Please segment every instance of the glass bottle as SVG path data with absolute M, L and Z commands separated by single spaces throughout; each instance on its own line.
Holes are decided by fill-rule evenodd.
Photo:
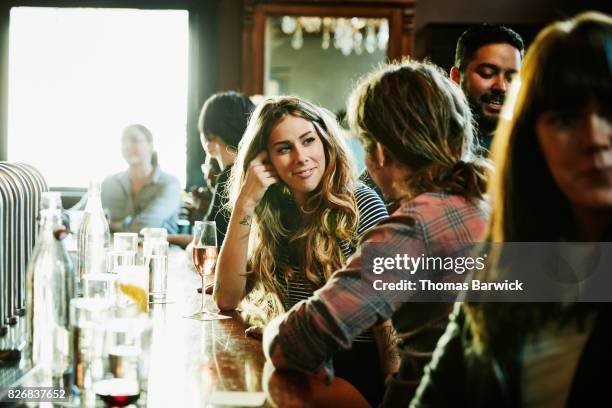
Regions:
M 110 234 L 109 225 L 102 206 L 101 197 L 101 186 L 99 182 L 91 182 L 87 194 L 87 203 L 81 224 L 78 231 L 77 244 L 77 268 L 79 278 L 88 273 L 106 273 L 106 250 L 110 245 Z
M 27 267 L 26 289 L 27 323 L 30 363 L 39 366 L 56 381 L 62 381 L 62 377 L 70 372 L 70 355 L 69 302 L 75 295 L 76 274 L 71 260 L 62 241 L 67 234 L 67 229 L 61 224 L 61 201 L 60 194 L 56 192 L 46 192 L 42 194 L 39 232 L 32 257 Z

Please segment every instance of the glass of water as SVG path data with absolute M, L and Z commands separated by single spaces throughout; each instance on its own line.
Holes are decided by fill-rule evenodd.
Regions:
M 104 300 L 113 306 L 116 302 L 117 294 L 117 286 L 116 286 L 118 275 L 109 273 L 92 273 L 83 275 L 82 280 L 82 289 L 83 297 L 88 298 L 99 298 Z
M 102 377 L 103 373 L 102 361 L 103 345 L 100 326 L 111 316 L 111 306 L 106 300 L 98 298 L 75 298 L 70 301 L 70 327 L 73 339 L 72 344 L 73 350 L 73 380 L 72 391 L 77 394 L 86 393 L 87 389 L 91 389 L 92 382 Z
M 138 248 L 138 233 L 133 233 L 119 232 L 113 234 L 113 247 L 115 250 L 126 251 L 132 251 L 136 252 Z
M 104 327 L 104 373 L 103 378 L 93 384 L 96 395 L 108 405 L 113 407 L 130 405 L 136 402 L 140 397 L 142 381 L 146 376 L 142 362 L 143 358 L 143 349 L 145 345 L 142 338 L 143 326 L 143 319 L 133 318 L 120 318 L 116 317 L 107 321 Z
M 134 305 L 139 312 L 148 312 L 149 273 L 144 265 L 134 265 L 132 266 L 121 266 L 116 269 L 118 276 L 117 282 L 118 296 L 118 305 L 123 308 L 130 308 Z
M 156 239 L 145 241 L 144 246 L 146 247 L 144 251 L 145 257 L 144 262 L 149 274 L 149 302 L 154 303 L 166 303 L 167 299 L 168 260 L 168 244 L 165 240 Z
M 131 266 L 135 265 L 136 257 L 136 252 L 128 250 L 113 250 L 107 252 L 107 264 L 106 271 L 109 273 L 118 273 L 117 269 L 124 266 Z

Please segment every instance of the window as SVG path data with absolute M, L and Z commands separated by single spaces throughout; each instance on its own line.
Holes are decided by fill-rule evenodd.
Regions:
M 120 150 L 121 131 L 127 125 L 137 123 L 147 126 L 152 132 L 161 167 L 185 183 L 188 62 L 188 12 L 184 10 L 155 10 L 17 7 L 12 9 L 10 16 L 8 160 L 32 164 L 42 172 L 50 186 L 85 187 L 90 179 L 99 179 L 127 168 Z

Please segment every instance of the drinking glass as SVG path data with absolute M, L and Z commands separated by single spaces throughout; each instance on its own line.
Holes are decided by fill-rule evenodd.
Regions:
M 70 327 L 73 338 L 72 343 L 73 351 L 73 384 L 72 391 L 76 394 L 82 394 L 91 386 L 92 382 L 102 377 L 102 363 L 101 361 L 103 345 L 101 339 L 100 326 L 110 317 L 111 304 L 105 300 L 100 298 L 75 298 L 70 301 Z
M 145 242 L 147 249 L 145 252 L 144 262 L 149 274 L 149 303 L 166 303 L 167 299 L 168 258 L 168 243 L 164 240 L 150 240 Z
M 131 266 L 135 265 L 136 257 L 136 251 L 128 250 L 113 250 L 107 252 L 107 263 L 106 272 L 111 273 L 117 273 L 117 268 L 124 266 Z
M 208 314 L 216 314 L 207 309 L 205 305 L 205 291 L 206 277 L 213 276 L 217 259 L 217 234 L 216 223 L 213 221 L 196 221 L 193 228 L 193 250 L 192 257 L 195 270 L 201 277 L 202 292 L 201 305 L 200 310 L 193 315 L 188 317 L 194 318 L 198 318 Z
M 149 276 L 148 272 L 145 266 L 141 265 L 136 265 L 132 266 L 122 266 L 117 268 L 118 278 L 117 282 L 118 296 L 118 303 L 121 308 L 129 308 L 133 306 L 140 312 L 148 312 L 148 306 Z
M 117 250 L 126 251 L 132 251 L 136 252 L 138 249 L 138 233 L 131 233 L 119 232 L 113 234 L 113 249 Z
M 139 399 L 142 388 L 142 379 L 146 377 L 147 373 L 143 368 L 143 349 L 145 345 L 142 340 L 142 318 L 132 318 L 116 317 L 104 323 L 104 373 L 103 378 L 93 384 L 94 392 L 108 405 L 114 407 L 121 407 L 135 403 Z
M 143 228 L 141 231 L 141 235 L 143 236 L 143 240 L 146 241 L 150 239 L 160 239 L 166 241 L 168 233 L 166 229 L 164 228 L 152 228 L 146 227 L 148 228 Z
M 118 278 L 118 274 L 104 273 L 89 273 L 82 276 L 82 285 L 83 297 L 88 298 L 100 298 L 107 301 L 110 304 L 115 305 L 117 295 L 116 288 L 116 283 Z

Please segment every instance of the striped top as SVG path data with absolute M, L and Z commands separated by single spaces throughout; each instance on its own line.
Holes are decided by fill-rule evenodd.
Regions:
M 279 265 L 275 271 L 275 277 L 282 291 L 285 310 L 288 310 L 302 300 L 307 299 L 312 296 L 313 292 L 324 284 L 325 280 L 324 276 L 320 274 L 320 285 L 316 286 L 307 279 L 304 273 L 297 264 L 291 262 L 288 247 L 282 247 Z M 372 189 L 362 184 L 358 184 L 355 190 L 354 197 L 358 207 L 359 221 L 357 231 L 357 237 L 361 238 L 364 234 L 381 220 L 387 217 L 388 213 L 382 200 Z M 346 261 L 355 252 L 356 248 L 353 243 L 345 240 L 340 240 L 339 245 Z M 373 341 L 372 333 L 369 331 L 355 339 L 355 341 Z M 293 273 L 290 279 L 286 281 L 283 271 L 289 268 L 293 269 Z

